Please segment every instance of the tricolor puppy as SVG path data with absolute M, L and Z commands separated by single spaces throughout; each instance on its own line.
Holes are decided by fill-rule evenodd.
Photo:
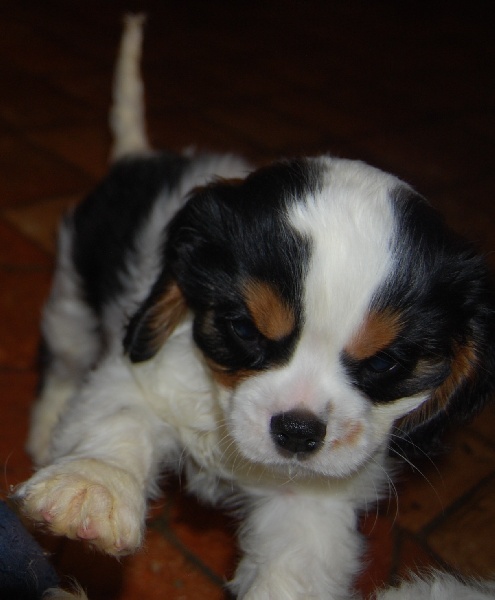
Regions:
M 425 200 L 399 179 L 362 163 L 325 156 L 283 161 L 253 172 L 243 160 L 229 156 L 167 154 L 149 151 L 143 129 L 140 83 L 136 68 L 141 34 L 139 20 L 129 20 L 117 73 L 114 125 L 117 160 L 101 185 L 67 216 L 61 228 L 57 270 L 42 324 L 46 363 L 41 394 L 34 411 L 29 448 L 40 470 L 17 491 L 26 514 L 56 533 L 86 540 L 107 553 L 118 555 L 135 551 L 143 543 L 147 499 L 155 495 L 162 470 L 185 470 L 189 488 L 210 502 L 236 502 L 244 516 L 239 542 L 243 555 L 230 588 L 238 597 L 251 600 L 350 598 L 353 578 L 359 571 L 362 542 L 356 530 L 356 514 L 377 500 L 387 488 L 390 451 L 422 450 L 448 421 L 470 417 L 486 400 L 494 386 L 494 301 L 487 268 L 471 247 L 452 234 Z

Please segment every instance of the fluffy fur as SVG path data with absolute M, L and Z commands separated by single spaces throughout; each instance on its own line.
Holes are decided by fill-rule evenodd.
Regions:
M 423 579 L 416 576 L 411 578 L 411 580 L 403 582 L 398 588 L 392 588 L 381 593 L 377 596 L 376 600 L 446 600 L 450 599 L 461 600 L 484 600 L 495 597 L 495 584 L 492 582 L 478 582 L 462 583 L 457 579 L 451 575 L 438 573 L 434 573 Z
M 238 540 L 243 554 L 230 588 L 238 597 L 247 600 L 343 599 L 352 597 L 352 581 L 361 568 L 362 541 L 356 529 L 357 515 L 387 490 L 390 452 L 423 451 L 448 420 L 469 418 L 493 391 L 495 305 L 487 268 L 471 247 L 452 234 L 425 200 L 399 179 L 362 163 L 323 156 L 285 161 L 255 171 L 239 157 L 210 155 L 174 155 L 150 151 L 145 134 L 137 61 L 140 49 L 140 20 L 128 21 L 117 74 L 113 121 L 116 161 L 100 186 L 67 216 L 61 227 L 57 267 L 42 326 L 46 362 L 41 393 L 34 410 L 28 447 L 39 469 L 17 492 L 25 513 L 57 534 L 88 541 L 113 556 L 136 551 L 143 541 L 147 499 L 157 494 L 157 480 L 164 469 L 185 470 L 189 488 L 208 501 L 219 503 L 235 500 L 244 517 Z M 441 578 L 434 584 L 419 582 L 386 592 L 383 598 L 410 598 L 426 585 L 433 598 L 465 598 L 462 584 Z

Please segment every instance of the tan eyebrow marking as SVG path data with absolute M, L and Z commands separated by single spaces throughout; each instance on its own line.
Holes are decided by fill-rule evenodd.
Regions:
M 252 318 L 257 328 L 266 338 L 277 341 L 286 337 L 293 332 L 296 324 L 296 318 L 293 311 L 281 297 L 277 290 L 267 282 L 253 279 L 249 279 L 245 284 L 244 289 L 245 301 Z
M 233 371 L 228 370 L 211 359 L 207 359 L 206 361 L 211 371 L 211 375 L 216 382 L 226 388 L 233 390 L 246 379 L 257 374 L 257 372 L 249 369 L 241 369 Z
M 378 352 L 385 349 L 392 343 L 399 333 L 401 322 L 400 314 L 389 310 L 370 312 L 355 334 L 346 348 L 346 352 L 353 358 L 357 360 L 362 360 L 373 356 Z

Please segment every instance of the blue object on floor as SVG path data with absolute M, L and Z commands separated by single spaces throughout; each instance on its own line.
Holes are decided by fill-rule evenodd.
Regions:
M 53 567 L 49 562 L 42 549 L 25 528 L 20 520 L 5 502 L 0 502 L 0 599 L 5 600 L 39 600 L 47 589 L 53 587 L 57 587 L 61 584 Z

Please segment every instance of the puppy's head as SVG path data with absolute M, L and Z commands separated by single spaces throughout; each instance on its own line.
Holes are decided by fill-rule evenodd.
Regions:
M 193 336 L 219 389 L 225 420 L 242 456 L 267 466 L 342 477 L 363 465 L 382 446 L 407 441 L 403 448 L 421 449 L 448 420 L 470 417 L 483 403 L 492 390 L 495 355 L 492 345 L 495 323 L 493 299 L 487 268 L 471 248 L 452 234 L 426 202 L 401 181 L 359 162 L 322 158 L 280 163 L 256 172 L 241 182 L 219 182 L 196 192 L 169 226 L 163 272 L 143 307 L 131 322 L 126 341 L 131 361 L 150 359 L 187 311 L 193 311 Z

